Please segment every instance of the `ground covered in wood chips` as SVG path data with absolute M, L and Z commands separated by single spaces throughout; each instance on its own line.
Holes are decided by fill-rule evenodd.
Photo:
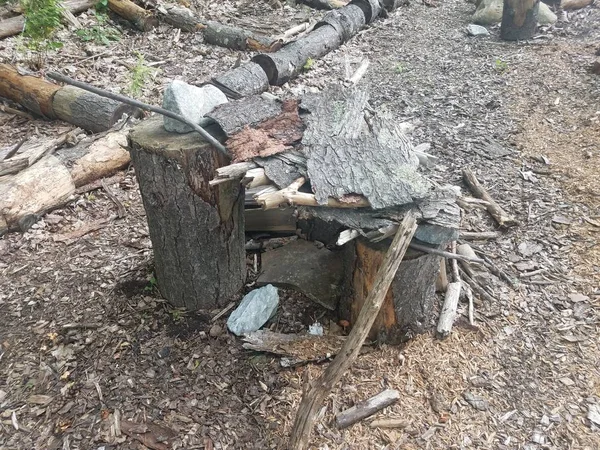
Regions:
M 468 326 L 466 305 L 460 305 L 461 316 L 448 340 L 435 340 L 433 333 L 421 334 L 402 347 L 384 347 L 362 355 L 327 400 L 313 434 L 314 449 L 600 449 L 600 189 L 600 77 L 588 72 L 600 45 L 600 4 L 562 17 L 528 43 L 500 42 L 496 28 L 490 37 L 472 38 L 464 33 L 474 6 L 461 0 L 446 0 L 431 8 L 415 1 L 365 30 L 341 48 L 319 61 L 292 83 L 272 91 L 281 96 L 297 94 L 341 80 L 367 56 L 371 66 L 360 84 L 370 90 L 372 106 L 390 109 L 398 120 L 415 124 L 411 137 L 415 144 L 430 142 L 439 163 L 424 171 L 434 181 L 461 185 L 461 168 L 470 167 L 504 208 L 518 218 L 520 225 L 494 240 L 473 245 L 515 280 L 514 287 L 486 272 L 479 277 L 496 300 L 476 303 L 475 328 Z M 192 313 L 172 308 L 157 297 L 152 280 L 152 251 L 133 170 L 111 181 L 110 188 L 126 208 L 125 218 L 115 218 L 116 206 L 101 189 L 81 195 L 65 208 L 49 213 L 26 234 L 13 233 L 0 238 L 0 449 L 137 449 L 146 447 L 115 430 L 119 417 L 148 425 L 158 435 L 175 434 L 176 448 L 201 449 L 285 448 L 307 371 L 315 378 L 324 366 L 283 369 L 273 357 L 244 350 L 238 340 L 225 332 L 224 318 L 210 321 L 218 311 Z M 203 44 L 200 35 L 186 35 L 166 26 L 142 35 L 117 22 L 124 35 L 109 46 L 83 42 L 63 31 L 64 49 L 48 56 L 43 70 L 63 70 L 74 78 L 126 93 L 139 52 L 156 71 L 137 96 L 158 104 L 166 81 L 176 78 L 195 84 L 248 56 Z M 267 3 L 217 2 L 196 5 L 203 15 L 276 34 L 317 14 L 301 8 L 272 9 Z M 401 400 L 374 418 L 399 418 L 404 426 L 388 430 L 371 426 L 368 420 L 340 432 L 331 421 L 335 413 L 387 387 L 402 391 Z M 296 333 L 316 319 L 324 320 L 321 310 L 298 295 L 286 292 L 272 329 Z M 0 113 L 0 146 L 34 134 L 51 136 L 64 125 Z M 39 62 L 19 51 L 17 38 L 0 41 L 1 59 L 32 66 Z M 484 210 L 465 211 L 464 230 L 491 231 L 496 226 Z M 78 230 L 89 225 L 98 229 L 77 239 Z M 79 19 L 90 26 L 96 19 L 89 13 Z

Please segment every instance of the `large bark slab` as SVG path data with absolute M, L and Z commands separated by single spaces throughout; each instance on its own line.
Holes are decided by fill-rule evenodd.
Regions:
M 210 309 L 227 304 L 241 289 L 245 280 L 244 226 L 243 221 L 244 196 L 243 187 L 237 183 L 223 183 L 213 187 L 209 185 L 217 167 L 226 165 L 225 157 L 199 138 L 195 133 L 180 135 L 168 133 L 163 129 L 161 118 L 141 122 L 130 134 L 130 149 L 146 213 L 154 251 L 156 280 L 161 294 L 174 305 L 191 309 Z

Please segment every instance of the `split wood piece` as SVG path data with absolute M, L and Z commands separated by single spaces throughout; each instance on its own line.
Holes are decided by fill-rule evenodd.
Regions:
M 474 173 L 470 169 L 466 168 L 463 171 L 463 179 L 475 196 L 488 202 L 487 210 L 501 227 L 509 228 L 518 225 L 518 221 L 511 216 L 499 206 L 477 179 Z
M 21 105 L 35 114 L 51 119 L 60 119 L 90 131 L 95 132 L 108 130 L 125 114 L 132 116 L 139 116 L 142 112 L 135 107 L 90 93 L 78 88 L 70 86 L 61 87 L 38 77 L 27 75 L 22 75 L 13 67 L 7 64 L 0 64 L 0 96 L 7 98 Z
M 359 82 L 366 73 L 368 69 L 370 63 L 368 58 L 364 58 L 361 63 L 352 76 L 348 78 L 348 80 L 351 84 L 355 84 Z
M 248 62 L 234 69 L 212 78 L 211 83 L 223 91 L 228 97 L 237 99 L 254 95 L 267 91 L 269 87 L 269 80 L 265 72 L 262 67 L 254 62 Z
M 437 331 L 438 337 L 443 338 L 447 337 L 450 333 L 456 316 L 456 312 L 461 291 L 462 285 L 462 281 L 454 282 L 448 284 L 442 309 L 440 315 L 437 327 Z
M 215 22 L 207 22 L 203 31 L 204 39 L 206 43 L 236 50 L 249 51 L 272 52 L 279 50 L 283 44 L 281 40 L 277 38 L 273 38 L 236 27 L 225 25 Z
M 271 184 L 271 180 L 268 179 L 263 168 L 255 168 L 249 170 L 244 176 L 242 180 L 242 184 L 244 184 L 246 188 L 253 188 L 261 186 L 265 186 Z
M 222 307 L 229 303 L 244 285 L 246 270 L 244 244 L 244 188 L 238 183 L 225 183 L 215 187 L 208 185 L 216 168 L 228 164 L 226 158 L 219 152 L 215 152 L 208 143 L 199 141 L 194 133 L 181 135 L 165 132 L 161 118 L 152 118 L 137 125 L 129 134 L 130 150 L 141 192 L 154 251 L 156 277 L 159 290 L 165 299 L 174 305 L 192 310 Z
M 108 0 L 108 6 L 111 11 L 122 17 L 130 22 L 138 29 L 142 31 L 149 31 L 158 26 L 158 19 L 149 11 L 148 11 L 129 0 Z
M 360 402 L 354 406 L 335 415 L 335 419 L 337 428 L 342 429 L 346 428 L 376 413 L 398 401 L 400 397 L 399 391 L 391 389 L 388 389 L 370 398 Z
M 410 247 L 413 249 L 418 250 L 423 252 L 437 255 L 451 260 L 456 260 L 473 263 L 480 264 L 484 264 L 484 260 L 475 256 L 470 256 L 454 253 L 456 252 L 448 252 L 438 249 L 415 243 L 411 243 Z
M 375 428 L 407 428 L 410 426 L 410 422 L 406 420 L 402 419 L 392 418 L 387 419 L 378 419 L 370 422 L 369 426 Z
M 500 34 L 501 39 L 511 41 L 531 39 L 534 35 L 537 28 L 539 5 L 539 0 L 504 0 Z
M 216 169 L 217 177 L 216 179 L 223 178 L 237 179 L 241 179 L 248 171 L 257 167 L 255 163 L 251 161 L 246 161 L 227 165 Z
M 594 0 L 563 0 L 560 2 L 560 6 L 562 10 L 568 11 L 581 9 L 591 5 L 594 3 Z
M 36 163 L 15 175 L 8 175 L 0 178 L 0 233 L 17 230 L 25 231 L 39 219 L 44 213 L 64 205 L 73 194 L 77 193 L 76 188 L 104 177 L 112 175 L 127 166 L 130 160 L 129 153 L 125 148 L 127 130 L 124 129 L 85 139 L 74 147 L 60 149 L 53 155 L 48 155 Z
M 70 137 L 75 135 L 83 130 L 76 130 L 64 133 L 53 139 L 48 139 L 42 138 L 38 140 L 29 142 L 23 145 L 17 155 L 11 158 L 0 162 L 0 177 L 6 175 L 16 173 L 34 164 L 44 156 L 49 154 L 64 144 Z
M 459 234 L 461 239 L 474 241 L 479 240 L 491 240 L 499 238 L 502 234 L 499 232 L 494 231 L 490 232 L 477 232 L 463 231 L 461 230 Z
M 344 7 L 348 2 L 340 0 L 300 0 L 300 3 L 304 4 L 312 8 L 322 10 L 330 10 Z
M 21 33 L 23 31 L 25 24 L 25 18 L 23 14 L 19 16 L 13 17 L 0 21 L 0 39 Z M 91 8 L 97 3 L 97 0 L 67 0 L 62 5 L 63 8 L 73 14 L 78 14 Z
M 318 379 L 311 382 L 305 391 L 300 404 L 291 434 L 289 448 L 293 450 L 303 450 L 307 448 L 315 419 L 324 399 L 355 361 L 387 295 L 388 291 L 417 227 L 416 219 L 412 213 L 408 213 L 402 223 L 385 257 L 359 316 L 352 330 L 335 359 Z

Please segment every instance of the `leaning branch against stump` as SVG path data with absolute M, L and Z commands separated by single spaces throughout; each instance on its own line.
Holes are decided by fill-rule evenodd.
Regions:
M 395 403 L 400 397 L 399 391 L 391 389 L 388 389 L 370 398 L 360 402 L 348 409 L 339 413 L 335 417 L 336 425 L 338 429 L 344 429 L 370 416 Z
M 454 281 L 448 284 L 442 309 L 438 322 L 437 329 L 437 333 L 440 338 L 444 338 L 448 336 L 452 329 L 455 318 L 462 287 L 462 281 L 459 274 L 458 264 L 455 258 L 451 262 Z M 453 253 L 456 253 L 456 242 L 452 243 Z
M 289 448 L 293 450 L 303 450 L 307 448 L 315 419 L 324 399 L 356 359 L 386 297 L 387 293 L 417 227 L 416 219 L 412 213 L 408 213 L 402 223 L 385 257 L 382 265 L 378 272 L 372 288 L 362 308 L 359 316 L 342 348 L 334 360 L 319 378 L 311 382 L 303 395 L 295 420 L 291 435 Z
M 508 214 L 505 210 L 501 208 L 480 183 L 473 172 L 466 167 L 463 171 L 463 179 L 475 196 L 489 203 L 486 208 L 487 210 L 501 227 L 509 228 L 518 225 L 518 221 Z

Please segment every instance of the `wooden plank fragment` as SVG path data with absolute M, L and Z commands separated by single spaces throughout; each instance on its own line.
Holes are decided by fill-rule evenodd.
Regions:
M 362 401 L 350 408 L 335 415 L 336 425 L 338 429 L 344 429 L 376 413 L 398 401 L 400 397 L 399 391 L 391 389 L 387 389 L 372 397 Z

